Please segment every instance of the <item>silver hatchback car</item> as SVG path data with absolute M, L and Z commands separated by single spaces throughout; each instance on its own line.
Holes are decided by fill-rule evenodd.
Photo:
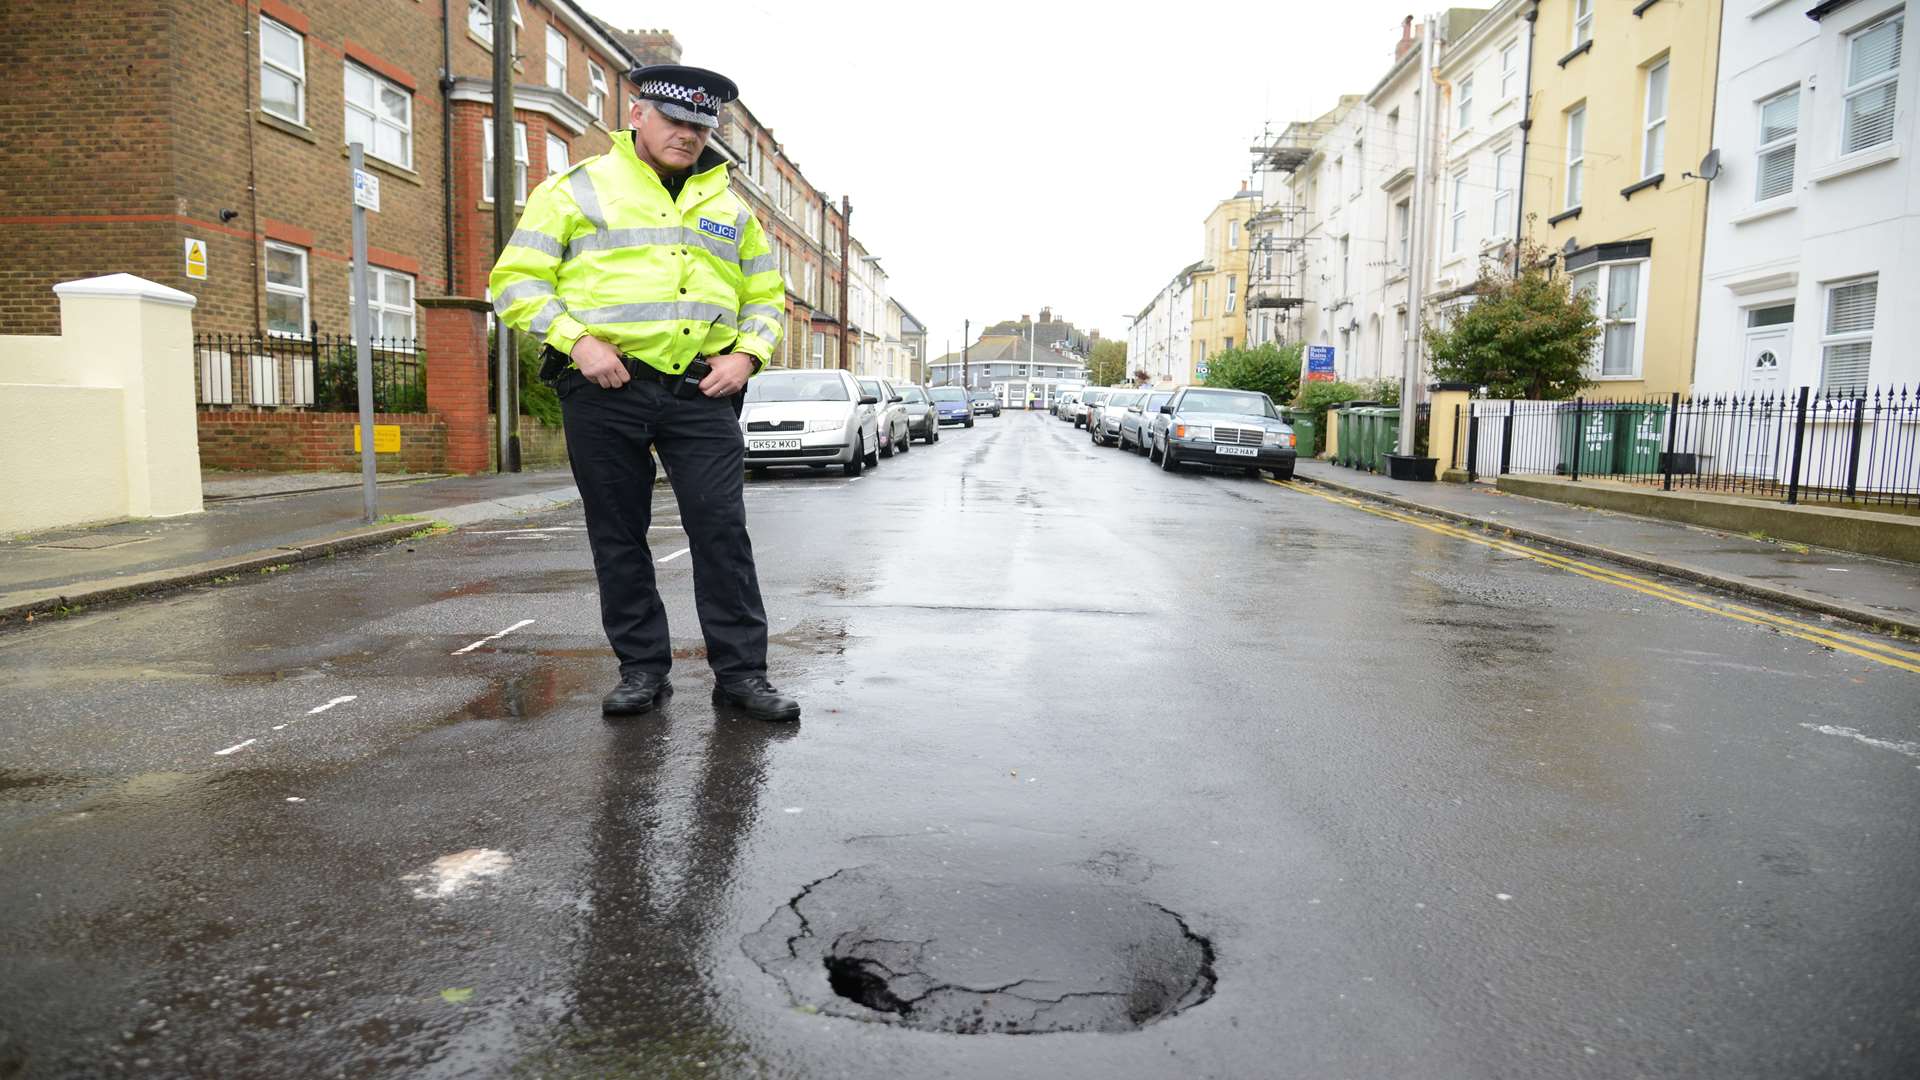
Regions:
M 819 469 L 837 463 L 850 477 L 878 464 L 881 443 L 878 425 L 878 397 L 864 393 L 852 375 L 842 370 L 769 370 L 749 381 L 739 422 L 746 444 L 746 465 L 758 475 L 770 466 L 808 466 Z

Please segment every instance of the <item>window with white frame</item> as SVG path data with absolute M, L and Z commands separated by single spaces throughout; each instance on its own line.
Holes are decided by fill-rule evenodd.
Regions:
M 1341 295 L 1343 299 L 1350 295 L 1351 267 L 1350 251 L 1351 247 L 1350 237 L 1342 236 L 1339 243 Z
M 1578 47 L 1592 39 L 1593 0 L 1575 0 L 1574 10 L 1573 47 Z
M 1346 177 L 1344 156 L 1338 156 L 1334 162 L 1334 182 L 1330 195 L 1330 202 L 1335 201 L 1346 193 Z
M 260 20 L 261 67 L 261 108 L 265 112 L 296 124 L 304 124 L 305 89 L 304 38 L 301 34 L 263 15 Z
M 1642 314 L 1646 284 L 1646 260 L 1599 264 L 1585 268 L 1571 275 L 1572 291 L 1587 293 L 1601 322 L 1603 335 L 1597 351 L 1594 376 L 1598 378 L 1635 378 L 1640 375 L 1644 342 Z
M 308 272 L 308 253 L 305 249 L 268 240 L 265 245 L 265 288 L 266 325 L 269 333 L 276 336 L 307 337 L 310 331 Z
M 1505 237 L 1508 225 L 1512 218 L 1512 203 L 1515 175 L 1513 146 L 1509 145 L 1497 149 L 1493 154 L 1494 176 L 1494 193 L 1490 234 Z
M 1466 240 L 1467 224 L 1467 171 L 1463 169 L 1452 175 L 1450 207 L 1450 230 L 1448 251 L 1456 254 L 1461 251 Z
M 1507 43 L 1502 47 L 1500 55 L 1500 94 L 1502 101 L 1511 98 L 1518 94 L 1521 74 L 1519 67 L 1519 44 L 1517 39 Z
M 1827 309 L 1822 338 L 1822 368 L 1820 389 L 1824 392 L 1861 393 L 1868 383 L 1877 300 L 1877 276 L 1830 285 L 1827 289 Z
M 1848 36 L 1848 65 L 1841 153 L 1849 154 L 1891 142 L 1894 137 L 1897 106 L 1897 83 L 1903 47 L 1904 13 L 1899 13 Z
M 345 63 L 345 138 L 348 143 L 359 141 L 368 155 L 408 169 L 412 167 L 411 93 L 404 88 L 351 62 Z
M 567 142 L 550 133 L 546 138 L 546 161 L 548 176 L 565 171 L 570 165 L 570 155 Z
M 816 280 L 816 269 L 814 263 L 808 261 L 803 264 L 803 295 L 809 304 L 817 304 L 818 300 Z
M 1456 131 L 1465 131 L 1472 125 L 1472 114 L 1474 81 L 1471 75 L 1459 81 L 1457 96 Z
M 605 123 L 607 119 L 605 112 L 608 93 L 607 73 L 596 62 L 589 60 L 587 66 L 589 81 L 589 88 L 586 104 L 597 120 Z
M 1410 200 L 1403 200 L 1395 204 L 1395 231 L 1398 248 L 1398 265 L 1403 270 L 1410 269 L 1411 206 Z
M 469 0 L 469 30 L 479 38 L 483 46 L 490 51 L 492 47 L 492 31 L 491 14 L 492 4 L 499 0 Z M 514 27 L 517 41 L 517 30 L 524 25 L 518 0 L 507 0 L 511 5 L 511 22 Z
M 1227 279 L 1227 283 L 1224 310 L 1229 314 L 1235 311 L 1237 306 L 1237 275 L 1230 274 Z
M 545 80 L 547 86 L 565 91 L 567 79 L 568 46 L 566 37 L 554 26 L 548 25 L 545 32 L 546 53 L 545 58 Z
M 1664 59 L 1647 70 L 1646 82 L 1643 139 L 1643 159 L 1641 175 L 1643 179 L 1664 174 L 1665 139 L 1668 109 L 1669 62 Z
M 1229 220 L 1229 249 L 1237 249 L 1240 245 L 1240 235 L 1241 229 L 1239 220 Z
M 495 154 L 494 122 L 492 118 L 483 118 L 483 200 L 491 203 L 495 198 L 494 164 Z M 527 192 L 528 148 L 526 126 L 524 122 L 515 122 L 515 165 L 516 203 L 524 203 Z
M 1208 317 L 1209 309 L 1209 283 L 1208 279 L 1202 279 L 1200 283 L 1199 306 L 1199 317 Z
M 1797 87 L 1759 103 L 1759 143 L 1756 172 L 1756 201 L 1763 201 L 1787 194 L 1793 191 L 1800 101 L 1800 91 Z
M 369 335 L 386 343 L 411 342 L 416 336 L 415 282 L 412 276 L 402 272 L 378 267 L 368 267 L 368 278 L 370 286 L 369 306 L 370 322 Z M 353 302 L 352 276 L 348 275 L 349 307 Z
M 1354 163 L 1353 172 L 1354 185 L 1351 197 L 1358 197 L 1363 193 L 1366 182 L 1365 153 L 1365 145 L 1363 141 L 1357 139 L 1353 148 Z
M 1584 104 L 1567 113 L 1566 134 L 1566 195 L 1564 210 L 1582 206 L 1583 186 L 1585 108 Z

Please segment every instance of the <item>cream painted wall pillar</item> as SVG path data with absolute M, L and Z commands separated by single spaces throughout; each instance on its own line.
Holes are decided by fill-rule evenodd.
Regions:
M 125 273 L 62 283 L 53 287 L 61 302 L 63 347 L 78 383 L 117 386 L 124 390 L 122 417 L 129 517 L 170 517 L 202 511 L 191 313 L 197 299 L 190 294 Z
M 1472 388 L 1467 383 L 1431 383 L 1431 405 L 1429 425 L 1428 456 L 1437 459 L 1437 470 L 1442 480 L 1465 482 L 1467 478 L 1465 472 L 1465 447 L 1460 448 L 1459 460 L 1455 462 L 1454 449 L 1457 436 L 1456 411 L 1460 426 L 1466 423 L 1464 406 L 1469 402 Z

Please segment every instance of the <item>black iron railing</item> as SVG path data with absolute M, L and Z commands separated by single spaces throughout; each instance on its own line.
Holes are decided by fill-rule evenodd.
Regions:
M 198 334 L 195 338 L 195 376 L 197 400 L 204 409 L 299 409 L 349 412 L 358 410 L 357 352 L 351 336 L 313 334 L 304 338 L 234 334 Z M 373 339 L 372 344 L 373 391 L 375 411 L 401 413 L 426 411 L 426 374 L 424 356 L 414 339 Z
M 1682 398 L 1679 394 L 1628 401 L 1475 401 L 1461 408 L 1452 460 L 1475 478 L 1508 474 L 1545 474 L 1657 484 L 1666 490 L 1692 489 L 1801 502 L 1920 507 L 1920 392 L 1902 387 L 1843 394 L 1816 392 L 1804 387 L 1787 393 Z

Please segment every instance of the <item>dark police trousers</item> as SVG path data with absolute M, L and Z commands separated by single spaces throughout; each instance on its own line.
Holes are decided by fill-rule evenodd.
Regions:
M 766 673 L 767 625 L 747 530 L 744 503 L 744 441 L 737 423 L 742 398 L 674 397 L 665 385 L 644 376 L 609 391 L 572 369 L 557 381 L 572 471 L 581 495 L 598 583 L 603 625 L 623 672 L 667 673 L 673 661 L 666 613 L 656 587 L 654 557 L 647 540 L 656 470 L 649 448 L 657 451 L 679 505 L 692 565 L 696 606 L 713 672 L 721 682 Z

